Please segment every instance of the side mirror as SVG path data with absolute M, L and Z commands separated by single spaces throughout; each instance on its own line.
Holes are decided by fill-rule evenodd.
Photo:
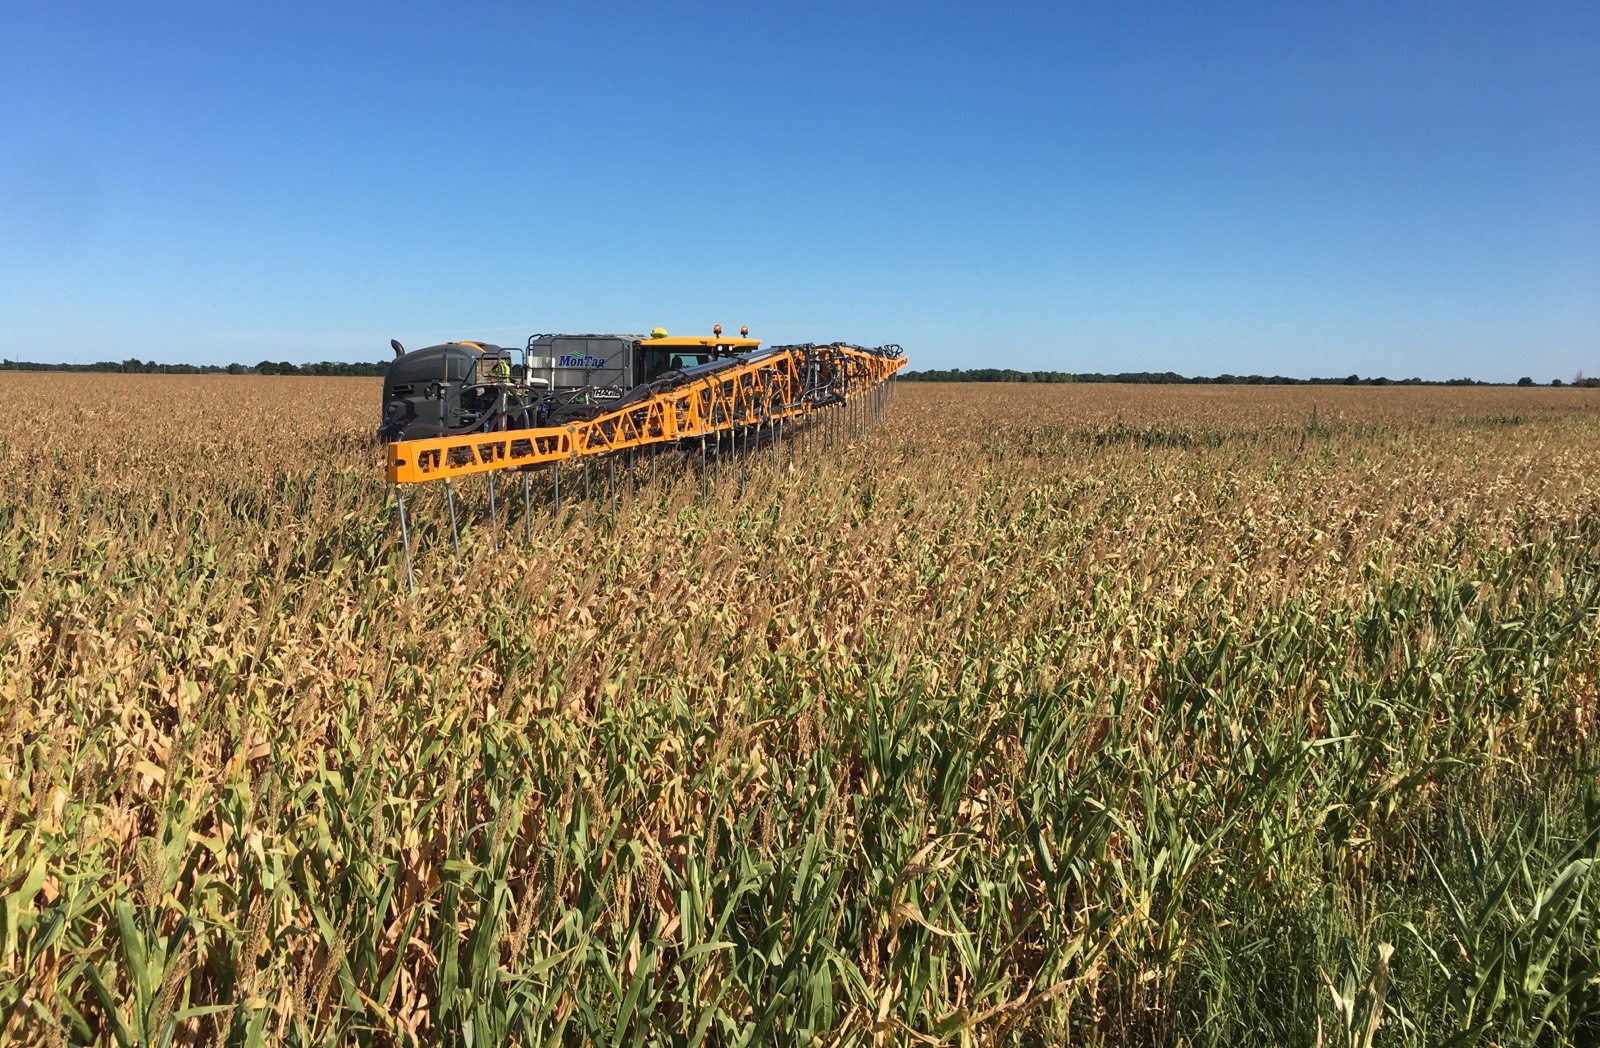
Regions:
M 404 355 L 405 351 L 403 346 L 397 339 L 391 339 L 390 344 L 394 351 L 396 358 Z

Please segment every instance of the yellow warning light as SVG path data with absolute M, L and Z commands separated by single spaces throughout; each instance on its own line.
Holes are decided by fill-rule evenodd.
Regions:
M 740 330 L 741 336 L 748 336 L 748 332 L 749 330 L 747 325 L 742 325 Z
M 722 332 L 722 328 L 720 323 L 714 325 L 713 331 L 715 336 L 720 336 Z

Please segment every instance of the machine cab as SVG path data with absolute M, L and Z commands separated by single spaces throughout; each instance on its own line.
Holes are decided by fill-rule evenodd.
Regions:
M 669 336 L 641 339 L 635 345 L 635 358 L 637 362 L 636 383 L 649 383 L 669 372 L 680 371 L 717 360 L 755 351 L 760 345 L 760 340 L 743 337 L 724 337 L 719 334 L 711 337 L 673 337 Z

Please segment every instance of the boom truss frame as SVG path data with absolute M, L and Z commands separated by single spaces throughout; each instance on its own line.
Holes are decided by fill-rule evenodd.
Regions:
M 402 441 L 387 445 L 387 478 L 393 484 L 417 484 L 509 469 L 523 469 L 738 432 L 782 421 L 798 421 L 825 408 L 858 400 L 890 379 L 907 363 L 898 345 L 869 349 L 842 343 L 780 347 L 728 361 L 704 375 L 659 382 L 588 420 L 558 425 Z

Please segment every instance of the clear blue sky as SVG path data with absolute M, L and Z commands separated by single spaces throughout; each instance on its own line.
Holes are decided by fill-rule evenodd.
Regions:
M 516 343 L 539 331 L 697 331 L 745 323 L 767 341 L 902 342 L 916 367 L 1005 366 L 1067 370 L 1561 379 L 1600 372 L 1600 3 L 1109 4 L 1105 3 L 415 3 L 9 0 L 0 9 L 0 356 L 38 360 L 152 359 L 196 363 L 384 359 L 391 335 L 414 347 L 456 336 Z

